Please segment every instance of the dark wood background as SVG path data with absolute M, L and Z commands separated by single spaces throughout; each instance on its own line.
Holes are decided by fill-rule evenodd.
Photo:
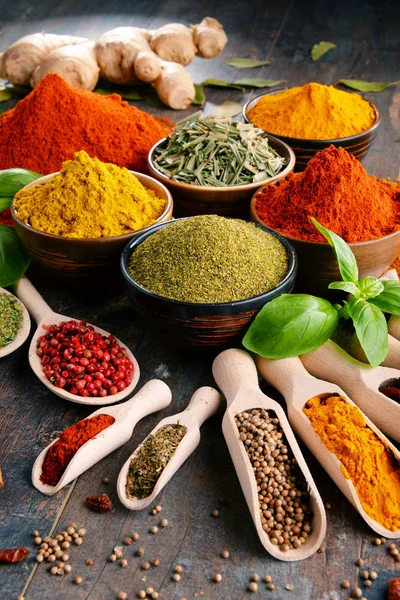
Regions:
M 152 537 L 147 530 L 158 519 L 147 512 L 130 512 L 121 506 L 114 490 L 119 469 L 135 447 L 162 417 L 184 408 L 196 387 L 213 383 L 210 367 L 216 352 L 200 356 L 176 350 L 144 328 L 134 314 L 121 288 L 109 289 L 106 295 L 57 287 L 31 273 L 32 280 L 55 311 L 85 319 L 111 331 L 129 345 L 139 361 L 142 373 L 139 387 L 154 376 L 166 381 L 173 391 L 173 405 L 139 423 L 130 441 L 52 498 L 43 496 L 31 486 L 30 475 L 34 459 L 51 438 L 92 410 L 65 402 L 42 387 L 31 371 L 27 359 L 28 342 L 14 354 L 0 361 L 0 462 L 6 485 L 0 493 L 0 547 L 31 546 L 31 531 L 37 528 L 44 537 L 53 529 L 60 530 L 73 520 L 88 529 L 84 544 L 71 552 L 73 572 L 64 578 L 51 577 L 44 564 L 37 569 L 33 557 L 18 565 L 0 567 L 0 600 L 15 600 L 22 592 L 28 600 L 67 599 L 111 600 L 123 589 L 134 599 L 138 590 L 152 584 L 163 600 L 201 597 L 217 600 L 240 600 L 248 597 L 247 586 L 251 572 L 273 575 L 277 590 L 269 593 L 262 583 L 257 596 L 276 599 L 329 600 L 347 598 L 349 594 L 340 590 L 340 583 L 348 578 L 354 587 L 359 581 L 355 560 L 362 556 L 366 567 L 378 571 L 378 581 L 363 595 L 370 600 L 385 599 L 387 583 L 399 568 L 384 548 L 371 545 L 375 536 L 308 452 L 304 452 L 325 502 L 329 502 L 326 550 L 301 563 L 282 563 L 271 558 L 263 549 L 257 537 L 221 433 L 221 414 L 203 426 L 201 445 L 158 498 L 171 525 Z M 222 21 L 230 40 L 221 57 L 208 61 L 196 58 L 188 68 L 197 84 L 208 77 L 232 79 L 246 76 L 288 80 L 288 86 L 315 81 L 330 84 L 343 77 L 385 81 L 400 79 L 400 20 L 398 3 L 374 0 L 356 2 L 349 0 L 318 2 L 275 1 L 225 2 L 170 0 L 164 1 L 51 0 L 0 0 L 0 51 L 25 34 L 41 31 L 95 36 L 116 26 L 129 25 L 154 28 L 169 22 L 197 23 L 208 14 Z M 400 85 L 370 96 L 379 106 L 384 117 L 377 139 L 364 163 L 369 172 L 380 177 L 399 177 L 400 107 Z M 141 541 L 125 551 L 129 566 L 125 569 L 106 561 L 114 546 L 135 530 L 141 532 Z M 83 506 L 84 497 L 107 491 L 115 502 L 115 510 L 103 515 L 92 513 Z M 272 58 L 273 65 L 252 71 L 236 71 L 224 65 L 228 57 Z M 208 89 L 206 110 L 226 100 L 245 101 L 252 93 Z M 310 58 L 311 45 L 322 40 L 335 42 L 338 48 L 314 64 Z M 160 557 L 160 566 L 145 572 L 138 569 L 142 561 L 133 555 L 139 544 L 145 548 L 145 559 Z M 183 113 L 156 109 L 137 103 L 141 108 L 176 120 L 196 110 L 192 107 Z M 172 567 L 179 562 L 186 569 L 179 584 L 171 581 Z M 210 581 L 215 572 L 223 573 L 223 583 L 215 584 Z M 73 586 L 72 575 L 82 575 L 83 585 Z M 229 561 L 219 558 L 224 547 L 230 550 Z M 215 520 L 209 513 L 218 506 L 221 515 Z M 285 590 L 287 582 L 296 585 L 293 593 Z M 229 501 L 226 507 L 218 504 L 221 495 Z M 95 560 L 92 568 L 85 565 L 86 557 Z M 111 478 L 108 487 L 101 483 L 104 476 Z

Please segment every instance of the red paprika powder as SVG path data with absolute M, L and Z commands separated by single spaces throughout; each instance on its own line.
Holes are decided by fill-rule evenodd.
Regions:
M 64 161 L 72 159 L 75 152 L 83 149 L 92 157 L 140 172 L 147 171 L 147 155 L 151 147 L 162 138 L 169 134 L 172 128 L 172 123 L 165 119 L 158 119 L 128 104 L 118 95 L 102 96 L 96 93 L 73 88 L 58 74 L 48 74 L 28 96 L 18 102 L 16 107 L 0 115 L 0 169 L 20 167 L 47 174 L 59 171 Z
M 310 221 L 310 217 L 314 217 L 323 225 L 342 237 L 347 242 L 358 242 L 380 238 L 400 229 L 400 186 L 369 176 L 359 161 L 341 147 L 337 148 L 332 145 L 316 155 L 308 164 L 304 172 L 290 175 L 276 184 L 268 184 L 257 194 L 255 206 L 257 214 L 265 224 L 285 235 L 304 240 L 322 242 L 327 242 Z
M 73 425 L 65 430 L 60 437 L 49 449 L 44 460 L 40 477 L 41 482 L 48 485 L 56 486 L 74 455 L 85 443 L 110 426 L 115 422 L 115 418 L 109 415 L 101 414 L 90 418 L 82 420 Z

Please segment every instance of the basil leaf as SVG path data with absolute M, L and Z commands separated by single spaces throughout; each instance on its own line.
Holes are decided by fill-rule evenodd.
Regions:
M 330 289 L 341 290 L 349 293 L 355 295 L 357 295 L 359 291 L 357 286 L 355 283 L 348 281 L 342 281 L 340 282 L 333 282 L 329 284 L 328 289 Z
M 258 88 L 273 87 L 281 83 L 283 83 L 287 80 L 268 80 L 257 78 L 245 78 L 243 79 L 235 80 L 233 84 L 240 85 L 246 87 L 254 87 Z
M 363 298 L 368 299 L 373 298 L 379 295 L 384 290 L 384 286 L 382 282 L 376 278 L 371 276 L 367 277 L 361 278 L 357 284 L 358 289 L 360 292 Z
M 400 315 L 400 282 L 392 280 L 382 280 L 382 282 L 384 289 L 379 295 L 369 300 L 370 303 L 377 307 L 382 311 L 391 314 L 396 315 Z
M 126 88 L 116 92 L 110 92 L 113 93 L 118 93 L 123 99 L 128 100 L 132 100 L 134 101 L 143 99 L 141 94 L 137 89 L 133 88 Z
M 208 79 L 203 82 L 203 86 L 220 87 L 235 89 L 239 90 L 243 92 L 244 91 L 243 87 L 238 85 L 234 83 L 230 83 L 223 80 L 217 79 Z
M 327 240 L 334 251 L 337 259 L 340 272 L 344 281 L 349 281 L 357 284 L 358 276 L 358 269 L 356 260 L 354 255 L 350 248 L 342 238 L 333 232 L 325 228 L 312 217 L 311 220 L 315 226 Z
M 271 64 L 271 60 L 260 60 L 248 58 L 233 58 L 225 62 L 228 66 L 240 69 L 248 69 L 255 68 Z
M 196 105 L 201 106 L 203 107 L 206 101 L 205 92 L 204 94 L 204 89 L 201 85 L 195 84 L 194 83 L 195 90 L 196 92 L 195 97 L 192 101 L 192 105 Z
M 317 61 L 318 60 L 328 52 L 332 49 L 336 47 L 336 44 L 334 44 L 330 42 L 321 41 L 313 46 L 311 52 L 311 57 L 313 61 Z
M 111 90 L 101 88 L 97 88 L 93 90 L 95 94 L 96 93 L 97 93 L 101 95 L 109 95 L 113 93 Z
M 220 105 L 217 105 L 213 108 L 212 113 L 216 118 L 232 117 L 238 114 L 242 109 L 242 105 L 238 103 L 231 101 L 226 101 Z
M 388 332 L 387 323 L 384 315 L 380 309 L 364 299 L 360 298 L 352 298 L 347 304 L 348 311 L 353 322 L 358 339 L 370 364 L 375 367 L 382 363 L 388 352 Z
M 165 108 L 166 105 L 165 105 L 159 97 L 154 89 L 150 88 L 148 91 L 142 92 L 142 100 L 148 105 L 160 108 Z
M 342 79 L 337 81 L 335 85 L 341 84 L 346 87 L 359 91 L 364 92 L 378 92 L 382 91 L 391 86 L 399 84 L 400 80 L 391 82 L 369 82 L 361 80 L 353 79 Z
M 12 203 L 13 197 L 11 196 L 6 196 L 4 197 L 0 197 L 0 213 L 7 209 L 11 206 L 11 201 Z
M 29 265 L 31 259 L 21 242 L 13 227 L 2 225 L 0 227 L 0 287 L 6 287 L 12 285 L 22 277 Z
M 16 168 L 12 169 L 8 169 L 0 171 L 0 196 L 10 196 L 11 198 L 22 188 L 29 183 L 43 176 L 42 175 L 31 171 L 20 168 Z
M 3 88 L 5 89 L 0 90 L 0 102 L 2 102 L 10 100 L 12 98 L 12 94 L 10 90 L 7 88 Z
M 247 349 L 267 358 L 277 359 L 297 356 L 311 351 L 320 346 L 330 338 L 336 329 L 338 321 L 338 314 L 336 310 L 327 300 L 304 294 L 285 294 L 268 303 L 262 308 L 251 325 L 242 342 Z

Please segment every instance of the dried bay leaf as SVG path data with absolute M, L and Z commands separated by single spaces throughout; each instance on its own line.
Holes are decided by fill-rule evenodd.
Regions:
M 281 83 L 283 83 L 287 80 L 266 80 L 258 78 L 244 78 L 235 81 L 234 84 L 239 85 L 246 87 L 255 87 L 260 88 L 269 87 L 273 87 Z
M 317 61 L 332 49 L 336 47 L 336 46 L 337 45 L 330 42 L 322 41 L 313 45 L 311 52 L 311 57 L 313 61 Z
M 220 105 L 217 105 L 213 108 L 212 113 L 216 118 L 232 117 L 238 114 L 242 109 L 242 105 L 236 102 L 230 101 L 226 101 Z
M 195 84 L 194 85 L 196 93 L 195 97 L 192 101 L 192 105 L 204 106 L 206 99 L 204 91 L 204 89 L 201 85 Z
M 271 60 L 260 60 L 248 58 L 233 58 L 225 62 L 227 65 L 239 69 L 248 69 L 255 68 L 271 64 Z
M 219 87 L 235 89 L 242 91 L 244 91 L 242 86 L 240 86 L 234 83 L 230 83 L 223 80 L 217 79 L 208 79 L 203 82 L 203 86 Z
M 340 84 L 346 87 L 353 89 L 357 91 L 366 92 L 378 92 L 382 91 L 391 86 L 399 84 L 400 80 L 391 82 L 371 82 L 355 79 L 341 79 L 334 84 L 336 85 Z

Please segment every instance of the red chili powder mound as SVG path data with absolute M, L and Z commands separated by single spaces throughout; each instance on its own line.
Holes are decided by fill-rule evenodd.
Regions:
M 82 420 L 73 425 L 65 430 L 60 437 L 49 449 L 44 460 L 40 477 L 41 482 L 48 485 L 56 486 L 74 455 L 85 443 L 110 426 L 115 422 L 115 418 L 109 415 L 101 414 L 90 418 Z
M 400 229 L 400 189 L 398 185 L 369 176 L 359 161 L 341 147 L 337 148 L 332 145 L 316 155 L 308 164 L 304 172 L 290 175 L 276 184 L 267 184 L 257 196 L 256 203 L 256 212 L 265 224 L 286 235 L 308 241 L 326 242 L 325 238 L 317 231 L 309 217 L 313 217 L 323 225 L 342 237 L 347 242 L 357 242 L 380 238 Z
M 43 174 L 47 174 L 59 171 L 63 162 L 72 159 L 75 151 L 84 150 L 92 157 L 124 167 L 142 172 L 148 171 L 146 161 L 148 152 L 155 143 L 170 133 L 173 124 L 165 119 L 157 119 L 122 100 L 119 95 L 104 96 L 91 92 L 72 88 L 63 78 L 56 74 L 49 74 L 42 81 L 27 97 L 19 101 L 16 107 L 0 115 L 0 169 L 19 167 L 29 169 Z

